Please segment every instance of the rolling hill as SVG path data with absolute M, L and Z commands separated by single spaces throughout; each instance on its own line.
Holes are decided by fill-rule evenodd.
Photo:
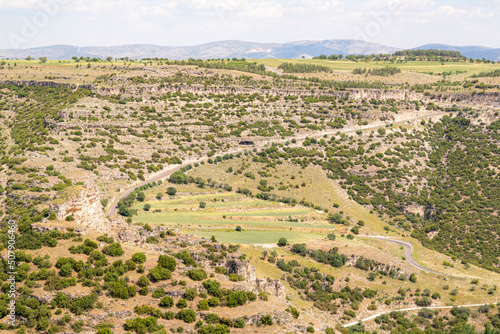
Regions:
M 25 49 L 0 49 L 0 58 L 25 58 L 29 56 L 36 58 L 44 56 L 50 59 L 69 59 L 73 57 L 92 57 L 105 58 L 109 56 L 116 58 L 128 57 L 137 59 L 144 58 L 151 58 L 186 59 L 190 58 L 203 59 L 223 58 L 278 59 L 308 58 L 322 54 L 365 55 L 391 53 L 401 49 L 395 47 L 355 40 L 333 40 L 313 41 L 309 40 L 284 43 L 260 43 L 232 40 L 214 42 L 195 46 L 162 46 L 147 44 L 119 45 L 115 46 L 89 46 L 83 47 L 67 45 L 56 45 Z M 489 48 L 480 46 L 466 46 L 462 47 L 439 44 L 427 44 L 414 49 L 433 49 L 456 50 L 461 51 L 463 55 L 473 58 L 486 58 L 492 60 L 500 60 L 500 49 Z

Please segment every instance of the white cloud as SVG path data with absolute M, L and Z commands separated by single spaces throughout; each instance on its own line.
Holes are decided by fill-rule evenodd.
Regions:
M 430 14 L 433 14 L 434 16 L 441 15 L 463 15 L 468 13 L 467 11 L 462 9 L 458 9 L 452 6 L 448 5 L 444 6 L 439 7 L 436 11 L 435 11 Z
M 423 10 L 431 7 L 435 5 L 435 0 L 389 0 L 391 1 L 383 0 L 367 0 L 362 2 L 357 6 L 358 10 L 367 11 L 373 10 L 388 9 L 392 11 L 405 9 L 406 10 Z
M 270 0 L 253 4 L 249 10 L 248 9 L 247 15 L 249 18 L 256 19 L 277 19 L 283 17 L 285 9 L 281 3 L 274 2 Z
M 3 7 L 14 9 L 34 9 L 36 6 L 36 0 L 4 0 L 0 2 Z
M 248 0 L 189 0 L 185 2 L 193 8 L 198 9 L 213 9 L 217 10 L 230 11 L 244 8 L 248 6 Z
M 479 7 L 474 7 L 473 10 L 469 11 L 469 15 L 470 17 L 479 18 L 488 18 L 493 16 L 495 14 L 491 11 L 487 11 L 486 9 Z

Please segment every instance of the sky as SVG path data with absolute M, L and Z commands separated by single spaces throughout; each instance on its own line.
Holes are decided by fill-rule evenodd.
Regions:
M 337 39 L 356 39 L 403 48 L 410 48 L 431 43 L 441 43 L 453 45 L 479 45 L 500 48 L 500 0 L 278 0 L 45 0 L 0 0 L 0 49 L 25 48 L 62 44 L 81 46 L 106 46 L 126 44 L 149 44 L 179 46 L 195 45 L 224 40 L 235 40 L 282 43 L 291 41 Z

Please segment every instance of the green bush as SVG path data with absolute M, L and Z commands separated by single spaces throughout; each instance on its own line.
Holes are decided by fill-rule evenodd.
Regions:
M 150 316 L 151 317 L 143 318 L 127 319 L 125 325 L 125 329 L 134 331 L 139 334 L 140 334 L 157 331 L 161 329 L 161 327 L 157 325 L 157 318 Z
M 226 297 L 226 306 L 231 307 L 235 307 L 243 305 L 248 301 L 248 296 L 246 292 L 244 291 L 240 291 L 236 292 L 232 292 L 228 295 Z
M 174 305 L 174 301 L 172 297 L 168 296 L 164 296 L 160 301 L 159 306 L 165 308 L 170 308 Z
M 198 302 L 198 310 L 201 311 L 205 311 L 210 309 L 208 308 L 210 308 L 208 303 L 207 300 L 206 300 L 203 299 Z
M 269 325 L 269 326 L 273 325 L 273 320 L 271 316 L 270 315 L 266 315 L 264 316 L 260 319 L 260 323 L 263 325 Z
M 181 299 L 180 298 L 176 304 L 176 307 L 180 309 L 183 309 L 187 307 L 188 306 L 186 300 L 182 298 Z
M 219 282 L 215 280 L 207 280 L 202 283 L 203 287 L 206 289 L 208 294 L 212 296 L 217 296 L 220 291 L 220 282 Z
M 186 323 L 192 323 L 196 321 L 196 314 L 193 310 L 189 309 L 182 309 L 176 314 L 175 318 L 183 321 Z
M 138 279 L 137 284 L 140 287 L 145 287 L 149 286 L 149 282 L 150 283 L 147 277 L 143 275 Z
M 212 324 L 219 323 L 220 320 L 218 315 L 213 313 L 207 313 L 205 316 L 205 320 L 208 324 Z
M 156 282 L 163 280 L 166 280 L 171 278 L 172 276 L 171 272 L 169 270 L 159 266 L 156 266 L 149 271 L 149 277 L 151 281 Z
M 168 192 L 166 193 L 170 196 L 175 196 L 177 191 L 176 188 L 172 187 L 168 187 L 166 192 Z
M 169 256 L 165 255 L 160 255 L 158 261 L 158 265 L 171 271 L 171 272 L 175 271 L 176 267 L 176 263 L 175 259 Z
M 207 278 L 207 274 L 206 274 L 205 270 L 201 269 L 193 269 L 188 271 L 187 272 L 187 276 L 193 280 L 196 281 L 201 281 Z
M 155 289 L 152 295 L 154 299 L 155 298 L 161 298 L 165 296 L 165 291 L 163 287 L 159 287 Z
M 278 242 L 278 246 L 283 247 L 288 245 L 288 242 L 286 238 L 280 238 Z
M 245 326 L 245 320 L 243 318 L 239 318 L 234 321 L 233 326 L 236 328 L 244 328 Z
M 210 325 L 203 325 L 198 328 L 198 334 L 226 334 L 230 333 L 230 330 L 226 325 L 222 324 L 217 324 L 216 326 Z
M 119 243 L 113 243 L 113 244 L 106 246 L 102 249 L 102 253 L 106 255 L 108 255 L 114 257 L 120 256 L 124 254 L 124 252 L 121 247 L 121 244 Z
M 416 274 L 412 273 L 409 278 L 410 282 L 415 283 L 417 282 L 417 278 Z

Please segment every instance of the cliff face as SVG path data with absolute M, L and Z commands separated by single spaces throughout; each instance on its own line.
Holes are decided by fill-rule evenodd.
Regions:
M 258 291 L 262 291 L 267 293 L 284 299 L 286 295 L 284 286 L 279 279 L 263 278 L 257 278 L 256 275 L 254 266 L 250 265 L 250 263 L 245 261 L 230 260 L 225 264 L 229 274 L 236 274 L 242 276 L 246 281 L 255 286 Z
M 389 264 L 383 263 L 379 261 L 373 260 L 368 259 L 363 256 L 352 255 L 347 255 L 347 259 L 345 265 L 347 267 L 356 267 L 368 271 L 377 271 L 382 274 L 388 276 L 392 275 L 395 277 L 402 277 L 409 280 L 411 273 L 393 264 Z M 361 260 L 361 262 L 358 267 L 358 260 Z
M 124 219 L 111 221 L 105 218 L 100 198 L 99 190 L 96 185 L 87 185 L 83 186 L 78 186 L 67 189 L 61 198 L 49 205 L 49 210 L 55 212 L 56 216 L 58 220 L 64 220 L 69 216 L 73 216 L 76 222 L 81 225 L 91 228 L 100 232 L 107 233 L 115 228 L 120 227 L 124 224 L 127 225 L 123 220 Z

